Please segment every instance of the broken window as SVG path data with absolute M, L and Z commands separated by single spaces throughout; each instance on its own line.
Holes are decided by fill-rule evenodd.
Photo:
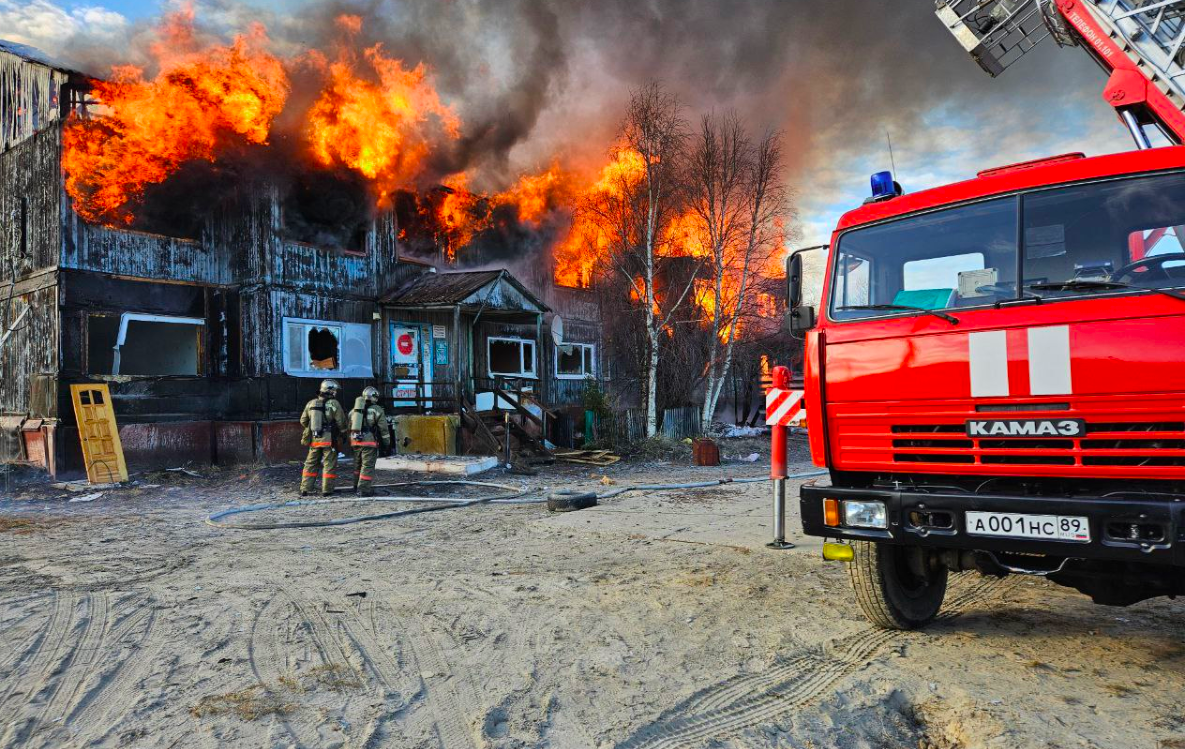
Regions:
M 308 329 L 307 336 L 307 355 L 310 369 L 319 370 L 336 371 L 339 367 L 339 339 L 341 335 L 341 327 L 319 327 L 313 326 Z
M 588 377 L 595 377 L 596 373 L 595 362 L 595 345 L 573 343 L 556 346 L 556 374 L 558 379 L 582 379 Z
M 304 377 L 326 377 L 332 375 L 351 377 L 373 377 L 371 347 L 371 326 L 363 324 L 329 322 L 284 318 L 284 370 L 287 374 Z
M 535 377 L 535 358 L 534 341 L 516 338 L 490 337 L 487 343 L 489 376 Z
M 131 313 L 125 313 L 119 316 L 93 315 L 88 319 L 87 342 L 87 372 L 98 375 L 185 376 L 201 375 L 202 334 L 204 330 L 204 319 Z

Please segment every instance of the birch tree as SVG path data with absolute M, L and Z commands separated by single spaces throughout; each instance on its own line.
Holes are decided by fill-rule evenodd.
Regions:
M 642 315 L 646 346 L 644 354 L 645 380 L 646 435 L 653 438 L 658 431 L 657 392 L 662 338 L 675 313 L 690 296 L 697 270 L 671 282 L 672 274 L 662 277 L 663 256 L 670 254 L 668 226 L 684 207 L 685 192 L 684 185 L 685 149 L 688 136 L 680 102 L 655 82 L 633 92 L 621 125 L 618 140 L 611 152 L 614 166 L 603 179 L 603 184 L 590 195 L 584 210 L 598 228 L 603 262 L 626 282 Z
M 743 318 L 753 313 L 761 277 L 766 273 L 772 258 L 783 250 L 782 220 L 787 210 L 787 192 L 783 182 L 781 141 L 778 133 L 768 133 L 756 144 L 748 137 L 743 124 L 734 113 L 721 116 L 707 115 L 702 118 L 689 162 L 690 201 L 703 248 L 707 248 L 708 283 L 701 283 L 696 299 L 707 318 L 710 333 L 705 371 L 705 395 L 701 413 L 701 427 L 707 432 L 713 420 L 732 362 Z

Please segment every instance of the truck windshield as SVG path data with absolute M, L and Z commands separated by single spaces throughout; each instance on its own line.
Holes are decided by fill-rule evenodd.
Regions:
M 1185 285 L 1185 175 L 1176 174 L 1101 182 L 1050 189 L 947 209 L 847 232 L 839 238 L 830 301 L 832 319 L 841 320 L 918 312 L 860 309 L 879 304 L 935 310 L 979 307 L 1022 297 L 1065 298 L 1102 294 L 1137 293 L 1142 288 L 1173 288 Z M 1017 208 L 1023 211 L 1022 233 L 1017 241 Z

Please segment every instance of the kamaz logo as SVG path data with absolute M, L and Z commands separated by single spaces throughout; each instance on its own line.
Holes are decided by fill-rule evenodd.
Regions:
M 1080 419 L 1027 419 L 1023 420 L 970 420 L 966 422 L 966 434 L 971 437 L 999 437 L 1010 438 L 1051 436 L 1056 437 L 1077 437 L 1084 436 L 1086 432 L 1085 421 Z

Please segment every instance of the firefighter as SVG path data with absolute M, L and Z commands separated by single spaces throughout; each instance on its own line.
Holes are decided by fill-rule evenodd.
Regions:
M 375 387 L 367 387 L 356 401 L 350 416 L 351 443 L 354 451 L 354 466 L 355 490 L 359 495 L 366 496 L 373 494 L 372 483 L 380 443 L 385 452 L 390 448 L 392 441 L 384 410 L 379 404 L 380 394 Z
M 321 477 L 321 492 L 325 497 L 332 494 L 338 455 L 337 438 L 346 431 L 348 425 L 344 410 L 336 398 L 339 390 L 337 382 L 333 380 L 325 380 L 321 383 L 318 396 L 307 403 L 299 420 L 303 428 L 302 443 L 310 448 L 303 468 L 300 495 L 306 496 L 314 491 L 317 477 Z

